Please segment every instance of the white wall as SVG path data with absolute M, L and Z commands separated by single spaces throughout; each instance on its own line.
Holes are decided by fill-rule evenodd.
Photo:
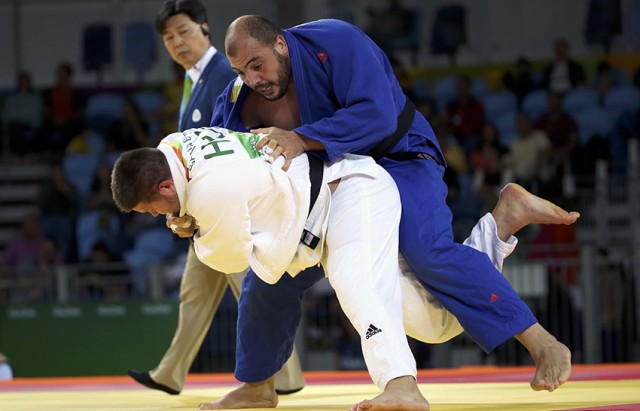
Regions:
M 123 23 L 133 20 L 143 19 L 152 23 L 162 0 L 0 0 L 0 88 L 13 87 L 16 66 L 31 70 L 36 86 L 48 86 L 53 82 L 54 68 L 60 60 L 69 60 L 76 68 L 76 82 L 85 85 L 95 84 L 96 74 L 84 73 L 81 62 L 81 37 L 83 27 L 89 23 L 110 21 L 114 26 L 114 55 L 116 62 L 105 74 L 105 82 L 111 84 L 126 84 L 135 80 L 135 73 L 123 65 L 119 56 L 122 40 L 120 34 Z M 456 0 L 467 7 L 467 15 L 469 44 L 461 49 L 459 64 L 483 62 L 511 61 L 521 54 L 534 58 L 547 58 L 551 56 L 551 44 L 557 36 L 569 38 L 574 56 L 588 55 L 589 50 L 584 44 L 583 35 L 588 0 Z M 330 12 L 329 3 L 337 3 L 341 8 L 353 10 L 357 25 L 366 26 L 366 7 L 385 5 L 383 0 L 203 0 L 208 10 L 213 42 L 219 49 L 227 26 L 236 16 L 252 13 L 264 15 L 279 24 L 286 26 L 327 16 Z M 428 54 L 430 33 L 436 8 L 451 0 L 404 0 L 405 5 L 421 9 L 424 23 L 422 65 L 445 65 L 445 58 L 434 58 Z M 166 81 L 170 76 L 170 62 L 158 35 L 157 42 L 159 60 L 152 71 L 144 75 L 148 82 Z M 14 23 L 14 5 L 18 5 L 19 19 Z

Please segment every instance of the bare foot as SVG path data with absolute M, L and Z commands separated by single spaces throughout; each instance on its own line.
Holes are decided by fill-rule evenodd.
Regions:
M 257 383 L 244 383 L 239 387 L 230 392 L 220 399 L 216 401 L 208 403 L 200 403 L 198 410 L 232 409 L 255 408 L 275 408 L 278 403 L 278 398 L 274 386 L 274 377 Z
M 530 383 L 533 390 L 540 391 L 542 390 L 553 391 L 563 384 L 569 379 L 571 372 L 571 352 L 565 345 L 559 342 L 538 323 L 537 323 L 515 337 L 526 346 L 536 365 L 536 371 Z
M 411 375 L 394 379 L 387 384 L 383 393 L 371 400 L 365 400 L 351 407 L 350 411 L 361 411 L 365 410 L 376 411 L 429 411 L 430 407 L 428 402 L 418 389 L 415 379 Z
M 533 378 L 530 383 L 533 390 L 539 391 L 546 390 L 551 392 L 558 388 L 569 379 L 571 371 L 571 351 L 563 344 L 557 341 L 556 344 L 547 347 L 542 350 L 537 359 L 533 358 L 536 364 L 536 371 Z
M 498 237 L 505 241 L 511 236 L 524 227 L 530 224 L 562 224 L 569 225 L 574 223 L 581 215 L 577 212 L 568 212 L 556 205 L 529 192 L 520 185 L 513 183 L 509 183 L 501 190 L 498 203 L 492 213 L 498 228 Z

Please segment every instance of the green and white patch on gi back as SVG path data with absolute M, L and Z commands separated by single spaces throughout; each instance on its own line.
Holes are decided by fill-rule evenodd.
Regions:
M 216 159 L 235 154 L 239 154 L 238 150 L 246 155 L 251 159 L 263 157 L 263 153 L 256 149 L 257 142 L 261 139 L 260 135 L 249 133 L 236 132 L 222 128 L 214 127 L 206 127 L 197 129 L 189 130 L 182 133 L 181 144 L 172 141 L 171 145 L 180 146 L 180 151 L 182 152 L 183 162 L 190 172 L 199 158 L 206 160 Z

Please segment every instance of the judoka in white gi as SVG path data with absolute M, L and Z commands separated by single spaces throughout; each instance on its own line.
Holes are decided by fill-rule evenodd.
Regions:
M 404 334 L 429 343 L 443 342 L 459 334 L 462 329 L 455 317 L 445 310 L 417 281 L 407 269 L 400 270 L 398 255 L 398 227 L 401 209 L 398 192 L 390 175 L 369 157 L 346 154 L 330 165 L 325 165 L 319 193 L 310 212 L 310 163 L 306 154 L 294 158 L 287 172 L 281 170 L 282 158 L 274 160 L 254 148 L 260 136 L 213 127 L 193 129 L 167 136 L 156 149 L 144 148 L 126 152 L 115 162 L 111 184 L 114 200 L 121 211 L 181 216 L 188 215 L 195 219 L 198 228 L 193 238 L 198 258 L 213 269 L 230 273 L 239 272 L 250 266 L 262 280 L 277 287 L 278 280 L 285 274 L 296 276 L 302 269 L 321 263 L 344 311 L 361 337 L 363 353 L 372 379 L 381 390 L 392 380 L 400 376 L 416 376 L 416 365 Z M 517 241 L 513 236 L 506 243 L 498 239 L 494 218 L 488 213 L 476 226 L 466 243 L 487 253 L 497 268 L 502 269 L 503 259 L 511 253 Z M 302 232 L 310 241 L 301 242 Z

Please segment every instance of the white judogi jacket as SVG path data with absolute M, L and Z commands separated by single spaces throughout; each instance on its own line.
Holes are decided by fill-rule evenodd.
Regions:
M 306 155 L 297 156 L 286 173 L 277 162 L 271 165 L 255 147 L 261 136 L 247 133 L 239 133 L 216 127 L 207 127 L 170 134 L 157 146 L 167 158 L 180 202 L 180 216 L 187 214 L 196 219 L 198 230 L 194 236 L 194 246 L 198 259 L 213 269 L 227 273 L 241 272 L 250 266 L 263 281 L 273 284 L 286 272 L 294 276 L 302 270 L 319 263 L 324 250 L 324 238 L 331 199 L 331 194 L 327 183 L 350 175 L 359 174 L 373 177 L 379 172 L 372 158 L 347 154 L 330 166 L 325 165 L 322 185 L 314 207 L 308 216 L 310 196 L 309 162 Z M 299 242 L 304 228 L 321 239 L 314 250 Z

